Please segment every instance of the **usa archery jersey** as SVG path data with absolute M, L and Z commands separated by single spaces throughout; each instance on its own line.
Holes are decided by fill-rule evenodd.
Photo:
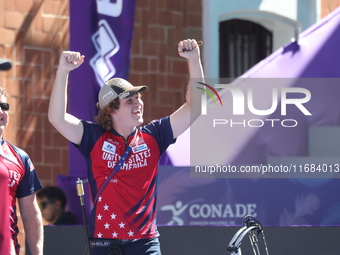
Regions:
M 10 206 L 9 199 L 3 199 L 9 197 L 8 181 L 9 175 L 8 171 L 4 165 L 3 164 L 3 160 L 0 160 L 0 189 L 3 197 L 0 204 L 0 213 L 1 211 L 0 218 L 0 242 L 1 252 L 4 254 L 10 254 L 10 242 L 11 238 L 10 231 L 10 221 L 9 223 L 10 215 Z
M 0 165 L 2 170 L 8 171 L 9 178 L 8 179 L 8 183 L 10 196 L 11 214 L 10 220 L 11 222 L 11 226 L 12 238 L 14 241 L 17 254 L 19 254 L 19 249 L 20 247 L 17 238 L 19 230 L 17 225 L 18 221 L 16 210 L 16 198 L 22 198 L 30 195 L 43 188 L 39 180 L 34 167 L 27 153 L 15 146 L 9 143 L 4 140 L 1 140 L 0 159 Z
M 123 137 L 114 130 L 109 131 L 105 130 L 95 123 L 83 121 L 84 131 L 81 143 L 78 148 L 85 158 L 88 168 L 88 176 L 92 198 L 96 197 L 97 191 L 102 184 L 109 175 L 116 164 L 124 153 L 128 144 L 132 147 L 132 151 L 126 159 L 123 165 L 100 195 L 97 202 L 91 212 L 89 228 L 91 237 L 100 238 L 129 239 L 138 239 L 156 237 L 159 235 L 156 227 L 156 206 L 158 162 L 161 155 L 174 140 L 169 117 L 166 117 L 139 128 L 132 134 L 128 138 L 127 144 Z M 132 140 L 135 142 L 131 145 Z

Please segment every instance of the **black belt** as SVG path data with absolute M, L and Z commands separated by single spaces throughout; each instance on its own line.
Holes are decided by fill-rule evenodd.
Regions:
M 90 238 L 90 246 L 91 248 L 98 247 L 106 247 L 117 246 L 117 247 L 121 245 L 122 241 L 121 239 L 114 239 L 96 238 Z
M 114 239 L 96 238 L 90 238 L 90 247 L 107 247 L 111 245 L 118 245 L 116 246 L 122 245 L 133 242 L 140 240 L 141 239 Z
M 122 255 L 122 254 L 120 247 L 121 243 L 122 245 L 122 240 L 120 239 L 114 239 L 90 238 L 90 248 L 106 248 L 107 250 L 106 254 L 109 255 Z

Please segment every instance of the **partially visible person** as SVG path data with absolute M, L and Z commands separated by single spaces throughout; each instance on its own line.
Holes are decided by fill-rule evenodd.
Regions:
M 8 94 L 6 90 L 0 86 L 0 151 L 1 171 L 7 171 L 8 175 L 7 182 L 7 191 L 9 187 L 9 193 L 7 196 L 8 202 L 10 205 L 10 217 L 6 219 L 10 222 L 10 228 L 15 249 L 14 254 L 12 251 L 11 255 L 17 254 L 18 255 L 20 251 L 20 246 L 18 242 L 18 235 L 19 231 L 18 226 L 17 210 L 16 205 L 18 200 L 20 212 L 24 227 L 26 238 L 32 255 L 43 255 L 43 230 L 42 217 L 36 199 L 35 192 L 42 188 L 34 167 L 27 153 L 21 149 L 4 140 L 3 135 L 6 128 L 9 122 L 9 112 L 10 106 L 7 101 Z M 2 194 L 2 201 L 5 198 Z M 2 252 L 1 254 L 6 254 Z
M 9 199 L 1 199 L 0 208 L 0 242 L 1 254 L 10 254 L 11 246 L 10 221 L 9 223 L 10 213 L 10 206 Z M 1 150 L 0 155 L 0 188 L 3 198 L 9 197 L 8 181 L 9 175 L 8 171 L 4 162 L 4 156 Z M 0 59 L 0 71 L 8 71 L 11 67 L 11 62 L 5 59 Z M 1 109 L 2 112 L 2 106 Z
M 67 199 L 65 194 L 61 188 L 54 186 L 49 186 L 51 187 L 46 187 L 41 190 L 37 193 L 37 197 L 38 203 L 42 213 L 42 215 L 45 221 L 45 225 L 75 225 L 76 221 L 75 217 L 70 211 L 66 211 Z

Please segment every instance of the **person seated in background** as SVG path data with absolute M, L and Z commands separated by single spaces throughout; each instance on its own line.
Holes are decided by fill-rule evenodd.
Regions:
M 42 215 L 45 221 L 45 225 L 75 225 L 76 221 L 75 216 L 70 212 L 66 210 L 67 199 L 65 194 L 63 190 L 58 187 L 54 186 L 49 186 L 51 187 L 46 187 L 37 192 L 37 197 L 38 203 L 42 213 Z

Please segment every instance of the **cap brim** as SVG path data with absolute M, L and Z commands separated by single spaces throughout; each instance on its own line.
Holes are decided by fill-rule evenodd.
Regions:
M 6 71 L 10 69 L 11 69 L 12 65 L 10 61 L 6 59 L 0 59 L 0 70 L 5 71 Z
M 130 89 L 129 89 L 125 91 L 133 93 L 130 95 L 135 94 L 141 92 L 142 92 L 148 89 L 148 87 L 144 85 L 140 86 L 135 86 Z

